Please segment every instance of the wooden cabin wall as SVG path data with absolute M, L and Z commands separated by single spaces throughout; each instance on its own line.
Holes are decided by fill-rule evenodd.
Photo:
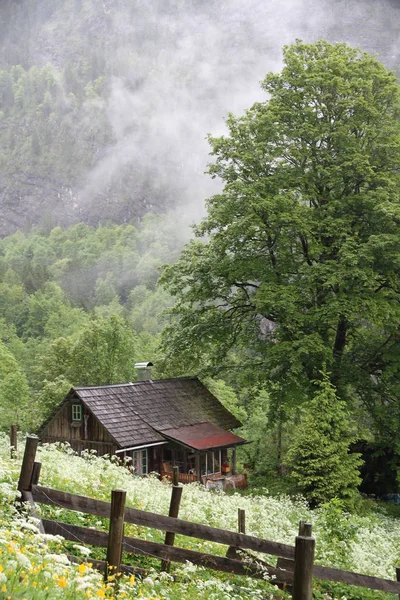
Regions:
M 82 403 L 83 416 L 82 421 L 78 424 L 72 424 L 72 404 L 81 404 L 79 400 L 72 398 L 67 402 L 46 426 L 41 435 L 42 442 L 49 442 L 64 441 L 70 443 L 73 449 L 79 452 L 85 449 L 96 450 L 99 455 L 110 454 L 114 454 L 118 447 L 108 432 L 86 407 Z M 87 423 L 85 428 L 85 415 L 87 418 Z

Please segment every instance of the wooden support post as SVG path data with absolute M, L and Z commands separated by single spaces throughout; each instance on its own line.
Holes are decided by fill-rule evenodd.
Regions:
M 400 567 L 397 567 L 396 570 L 396 578 L 399 583 L 400 581 Z M 400 593 L 399 595 L 399 600 L 400 600 Z
M 185 450 L 184 449 L 183 456 L 183 473 L 187 473 L 188 471 L 188 452 Z
M 178 485 L 178 480 L 179 468 L 175 466 L 173 468 L 173 484 L 168 517 L 178 518 L 178 517 L 183 487 Z M 167 531 L 165 535 L 165 545 L 172 546 L 174 545 L 175 533 Z M 161 567 L 162 571 L 169 572 L 170 562 L 166 560 L 162 560 Z
M 315 549 L 315 539 L 309 535 L 300 535 L 296 537 L 295 546 L 295 556 L 294 575 L 292 596 L 292 600 L 312 600 L 313 578 L 314 553 Z M 300 521 L 299 531 L 303 533 L 311 534 L 312 528 L 310 524 Z
M 232 475 L 236 475 L 236 447 L 233 447 L 232 450 L 232 462 L 231 469 Z
M 238 511 L 238 529 L 239 533 L 241 533 L 245 534 L 246 532 L 246 519 L 245 510 L 239 508 Z
M 11 459 L 13 459 L 17 457 L 17 427 L 16 423 L 11 425 L 10 434 L 10 453 Z
M 202 481 L 201 476 L 201 457 L 200 453 L 197 453 L 195 456 L 195 468 L 196 472 L 197 482 L 201 482 Z
M 31 490 L 31 482 L 37 447 L 38 446 L 39 438 L 36 436 L 27 436 L 23 460 L 21 468 L 20 476 L 18 484 L 18 489 L 21 493 L 26 490 L 29 491 Z
M 122 557 L 122 550 L 124 531 L 124 514 L 126 498 L 126 491 L 120 490 L 112 490 L 110 516 L 110 520 L 108 541 L 106 563 L 105 578 L 107 579 L 108 575 L 114 575 L 119 574 Z
M 31 485 L 38 485 L 41 469 L 41 463 L 39 462 L 34 462 L 32 473 L 31 481 Z

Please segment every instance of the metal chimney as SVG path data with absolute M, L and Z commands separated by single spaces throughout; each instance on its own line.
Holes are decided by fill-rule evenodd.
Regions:
M 137 380 L 140 381 L 150 381 L 151 379 L 151 368 L 154 364 L 151 362 L 140 362 L 142 363 L 137 363 L 133 366 L 137 371 Z

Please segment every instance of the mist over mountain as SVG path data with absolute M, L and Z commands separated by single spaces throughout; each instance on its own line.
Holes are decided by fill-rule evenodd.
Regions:
M 312 0 L 202 0 L 2 0 L 0 6 L 0 236 L 37 224 L 48 227 L 82 221 L 93 224 L 103 220 L 122 222 L 139 220 L 146 212 L 159 212 L 178 208 L 189 219 L 199 219 L 204 201 L 219 185 L 204 173 L 208 158 L 207 132 L 218 134 L 224 130 L 224 119 L 229 111 L 239 113 L 262 97 L 259 82 L 267 71 L 280 69 L 282 45 L 300 38 L 308 42 L 323 38 L 333 42 L 344 41 L 373 53 L 389 68 L 396 68 L 399 63 L 400 4 L 393 0 L 338 0 L 333 2 Z

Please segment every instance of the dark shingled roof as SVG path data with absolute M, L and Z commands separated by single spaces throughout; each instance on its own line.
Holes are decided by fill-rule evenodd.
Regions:
M 127 384 L 94 388 L 72 388 L 75 392 L 120 446 L 125 447 L 156 442 L 161 441 L 165 439 L 159 434 L 147 423 L 137 413 L 131 400 L 131 392 L 132 384 Z
M 78 387 L 71 390 L 76 394 L 114 438 L 121 448 L 153 443 L 166 440 L 160 432 L 178 428 L 208 422 L 225 429 L 230 429 L 242 425 L 209 391 L 197 378 L 150 381 L 94 387 Z

